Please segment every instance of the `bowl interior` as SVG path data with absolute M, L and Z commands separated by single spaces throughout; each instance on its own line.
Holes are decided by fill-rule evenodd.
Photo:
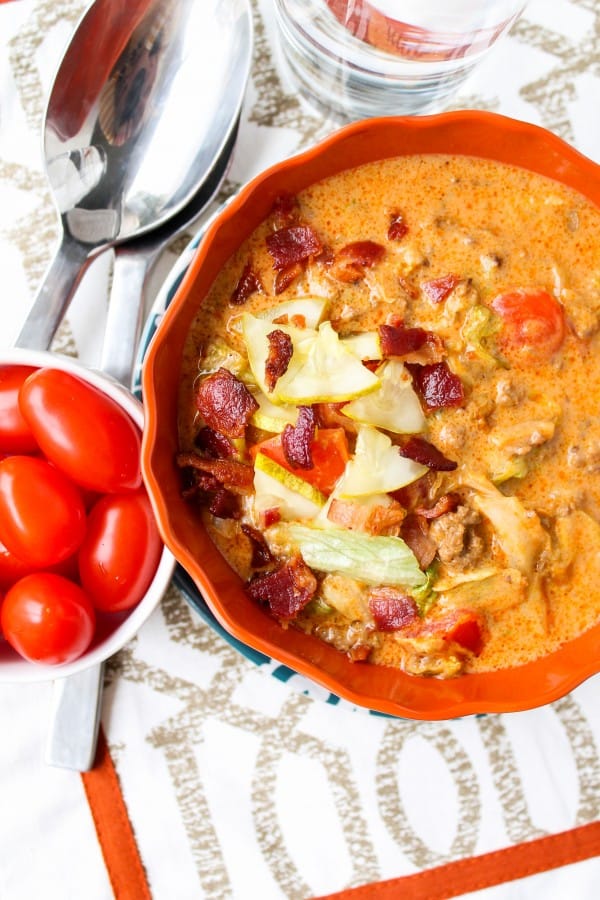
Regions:
M 295 193 L 315 182 L 346 169 L 377 160 L 407 154 L 448 153 L 482 157 L 522 167 L 562 182 L 600 206 L 600 168 L 555 136 L 538 127 L 490 113 L 467 111 L 423 117 L 374 119 L 349 125 L 307 152 L 272 167 L 247 185 L 224 211 L 206 235 L 151 344 L 143 369 L 143 392 L 146 416 L 142 456 L 144 476 L 165 542 L 193 579 L 219 622 L 239 640 L 293 668 L 347 700 L 383 713 L 425 719 L 447 718 L 474 713 L 524 709 L 552 701 L 600 669 L 600 624 L 547 657 L 522 667 L 440 681 L 406 675 L 399 670 L 350 662 L 345 656 L 318 639 L 291 628 L 285 630 L 246 596 L 241 582 L 214 547 L 192 509 L 181 497 L 180 477 L 174 461 L 177 450 L 177 399 L 182 349 L 190 324 L 218 272 L 232 253 L 268 214 L 276 197 L 284 192 Z
M 4 640 L 0 640 L 0 682 L 36 682 L 49 680 L 70 675 L 102 662 L 122 648 L 133 637 L 155 608 L 167 588 L 176 562 L 166 546 L 161 556 L 157 570 L 148 590 L 138 605 L 130 611 L 116 614 L 98 614 L 96 629 L 91 645 L 82 656 L 70 663 L 58 666 L 51 666 L 31 663 L 18 655 Z M 1 351 L 0 364 L 18 364 L 39 367 L 47 366 L 69 372 L 101 390 L 118 403 L 129 415 L 139 428 L 143 430 L 144 416 L 142 404 L 120 384 L 105 374 L 88 368 L 72 359 L 48 352 L 14 348 Z

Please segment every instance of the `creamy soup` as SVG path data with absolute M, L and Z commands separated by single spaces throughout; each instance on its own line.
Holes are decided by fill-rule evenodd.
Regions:
M 581 196 L 555 182 L 523 170 L 473 158 L 432 155 L 392 159 L 349 170 L 275 203 L 271 214 L 229 260 L 202 303 L 189 334 L 183 361 L 179 413 L 182 490 L 203 518 L 214 543 L 245 582 L 248 594 L 286 627 L 303 628 L 357 661 L 396 666 L 412 674 L 443 677 L 520 665 L 547 654 L 600 620 L 600 417 L 600 211 Z

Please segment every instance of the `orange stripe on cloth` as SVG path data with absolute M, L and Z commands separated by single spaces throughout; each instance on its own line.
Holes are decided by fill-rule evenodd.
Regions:
M 350 889 L 314 899 L 319 900 L 396 900 L 401 897 L 405 900 L 443 900 L 529 876 L 600 855 L 600 822 L 595 822 L 568 831 L 534 840 L 485 854 L 453 862 L 417 873 Z
M 99 730 L 98 745 L 94 768 L 89 771 L 80 773 L 111 884 L 116 900 L 151 900 L 151 895 L 143 866 L 118 779 L 102 729 Z

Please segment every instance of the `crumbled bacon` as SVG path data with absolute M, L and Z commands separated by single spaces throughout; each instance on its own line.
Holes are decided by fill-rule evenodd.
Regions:
M 263 568 L 273 562 L 274 558 L 262 533 L 256 529 L 245 523 L 241 525 L 241 529 L 248 538 L 250 542 L 252 549 L 251 565 L 253 569 Z
M 184 499 L 190 499 L 199 495 L 204 495 L 213 494 L 222 487 L 221 483 L 211 475 L 189 467 L 184 467 L 182 476 L 184 482 L 181 493 Z
M 304 270 L 302 264 L 298 263 L 293 263 L 276 273 L 274 281 L 274 292 L 277 296 L 281 293 L 301 275 Z
M 402 239 L 408 232 L 408 227 L 401 213 L 396 213 L 391 216 L 391 220 L 388 229 L 387 236 L 389 240 L 398 241 Z
M 379 328 L 379 335 L 384 358 L 395 357 L 401 357 L 404 362 L 410 362 L 424 365 L 439 361 L 442 357 L 444 348 L 441 338 L 433 332 L 418 327 L 412 328 L 406 328 L 400 322 L 381 324 Z
M 421 568 L 425 569 L 432 563 L 437 551 L 437 546 L 429 534 L 427 522 L 421 517 L 413 513 L 409 513 L 401 524 L 401 537 L 410 548 L 414 554 Z
M 429 507 L 420 506 L 415 508 L 415 513 L 427 519 L 436 519 L 443 515 L 456 509 L 461 501 L 460 495 L 454 493 L 448 493 L 443 495 L 437 500 L 433 506 Z
M 380 324 L 378 328 L 382 351 L 383 356 L 386 358 L 394 356 L 403 356 L 421 348 L 427 341 L 429 332 L 419 327 L 409 328 L 387 324 Z
M 404 457 L 409 458 L 436 471 L 452 471 L 457 468 L 457 463 L 449 459 L 435 446 L 420 436 L 414 435 L 406 440 L 399 448 L 399 452 Z
M 249 420 L 258 407 L 258 404 L 246 386 L 234 375 L 225 368 L 220 368 L 202 380 L 196 393 L 196 405 L 206 424 L 227 437 L 233 438 L 242 436 Z
M 327 268 L 332 264 L 335 258 L 335 254 L 332 248 L 328 245 L 324 245 L 322 250 L 316 257 L 315 255 L 314 261 L 323 266 Z
M 273 260 L 273 268 L 278 271 L 283 270 L 294 264 L 304 262 L 310 257 L 320 253 L 322 249 L 322 244 L 317 234 L 311 226 L 302 224 L 297 224 L 281 228 L 266 237 L 267 248 Z
M 348 243 L 337 252 L 329 270 L 331 275 L 338 280 L 347 283 L 354 283 L 364 277 L 365 269 L 373 267 L 385 256 L 385 249 L 382 245 L 375 242 L 366 240 Z
M 297 198 L 294 194 L 287 192 L 279 195 L 275 200 L 271 212 L 274 223 L 278 229 L 288 226 L 298 221 L 300 208 Z
M 316 416 L 312 407 L 300 406 L 298 410 L 298 417 L 295 425 L 287 424 L 282 432 L 281 441 L 283 452 L 288 463 L 294 468 L 309 469 L 315 468 L 311 450 L 311 445 L 315 435 L 316 425 Z
M 279 522 L 281 518 L 281 511 L 279 507 L 269 507 L 261 512 L 260 517 L 263 527 L 266 528 Z
M 209 459 L 192 452 L 184 452 L 177 455 L 176 459 L 177 465 L 181 468 L 190 467 L 212 475 L 220 484 L 236 493 L 246 494 L 250 492 L 253 484 L 254 470 L 252 466 L 236 460 L 226 459 Z
M 425 365 L 411 365 L 411 371 L 415 385 L 427 409 L 431 411 L 442 408 L 461 406 L 464 401 L 464 392 L 461 380 L 456 374 L 452 373 L 445 361 Z
M 387 632 L 400 630 L 419 618 L 418 610 L 414 599 L 393 588 L 384 586 L 371 590 L 368 597 L 368 605 L 378 630 Z
M 317 581 L 312 571 L 304 562 L 300 556 L 295 556 L 285 562 L 275 571 L 257 575 L 253 577 L 247 586 L 247 592 L 252 599 L 259 602 L 266 602 L 269 606 L 271 612 L 278 618 L 286 620 L 294 618 L 311 600 L 317 590 Z
M 197 448 L 207 455 L 213 458 L 226 458 L 232 456 L 234 452 L 234 448 L 228 438 L 221 433 L 208 426 L 203 426 L 195 436 L 194 443 Z
M 245 266 L 230 298 L 230 303 L 234 305 L 242 305 L 253 293 L 262 292 L 263 288 L 262 284 L 258 276 L 253 269 L 251 261 L 248 261 Z
M 418 479 L 401 488 L 391 492 L 391 496 L 395 499 L 409 512 L 414 511 L 416 507 L 421 507 L 429 504 L 433 498 L 432 493 L 435 488 L 435 476 L 430 470 Z
M 286 372 L 293 353 L 293 347 L 291 337 L 285 332 L 280 329 L 276 329 L 267 335 L 269 346 L 268 354 L 265 364 L 265 381 L 268 391 L 273 391 L 279 378 Z
M 451 274 L 427 281 L 421 283 L 421 289 L 428 299 L 435 303 L 439 303 L 446 299 L 458 284 L 461 279 L 456 275 Z
M 354 433 L 357 431 L 357 426 L 355 421 L 344 415 L 343 410 L 344 402 L 338 403 L 318 403 L 313 405 L 317 418 L 317 423 L 320 427 L 324 428 L 343 427 L 347 432 Z
M 225 519 L 236 519 L 240 517 L 241 513 L 239 497 L 235 494 L 223 487 L 219 487 L 212 496 L 208 505 L 208 508 L 211 514 L 218 518 Z

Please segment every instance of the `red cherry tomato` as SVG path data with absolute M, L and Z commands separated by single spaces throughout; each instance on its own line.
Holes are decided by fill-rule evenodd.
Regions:
M 500 345 L 507 353 L 538 360 L 547 359 L 560 347 L 565 335 L 565 324 L 562 306 L 557 300 L 545 291 L 537 289 L 518 289 L 497 296 L 492 300 L 491 307 L 503 320 L 503 329 L 499 339 Z
M 17 557 L 12 553 L 0 542 L 0 589 L 6 590 L 18 580 L 28 574 L 32 573 L 32 567 Z
M 34 367 L 15 365 L 0 366 L 0 452 L 5 454 L 14 453 L 26 453 L 35 452 L 38 448 L 37 442 L 29 425 L 20 411 L 18 397 L 21 386 L 27 377 L 36 371 Z
M 80 587 L 62 576 L 50 573 L 34 573 L 19 580 L 6 594 L 0 613 L 1 626 L 5 638 L 17 652 L 30 661 L 52 665 L 67 663 L 77 658 L 88 648 L 93 636 L 95 624 L 95 613 L 89 598 Z
M 81 583 L 98 610 L 113 612 L 129 609 L 138 603 L 145 593 L 155 573 L 162 550 L 162 544 L 146 492 L 142 489 L 138 492 L 119 495 L 107 495 L 100 499 L 90 511 L 86 536 L 79 552 L 79 570 Z
M 43 459 L 25 456 L 11 456 L 0 461 L 0 539 L 12 554 L 31 567 L 39 569 L 65 560 L 75 552 L 83 541 L 86 525 L 85 509 L 78 488 L 60 471 Z
M 45 456 L 78 484 L 93 491 L 102 493 L 135 490 L 141 486 L 140 454 L 141 444 L 140 431 L 125 411 L 112 399 L 93 386 L 74 376 L 58 369 L 42 368 L 30 375 L 23 385 L 19 396 L 20 408 Z
M 23 577 L 36 571 L 32 566 L 24 562 L 13 554 L 0 542 L 0 589 L 6 590 Z M 68 558 L 51 566 L 43 566 L 44 571 L 48 571 L 62 575 L 76 582 L 78 581 L 78 561 L 77 552 Z

